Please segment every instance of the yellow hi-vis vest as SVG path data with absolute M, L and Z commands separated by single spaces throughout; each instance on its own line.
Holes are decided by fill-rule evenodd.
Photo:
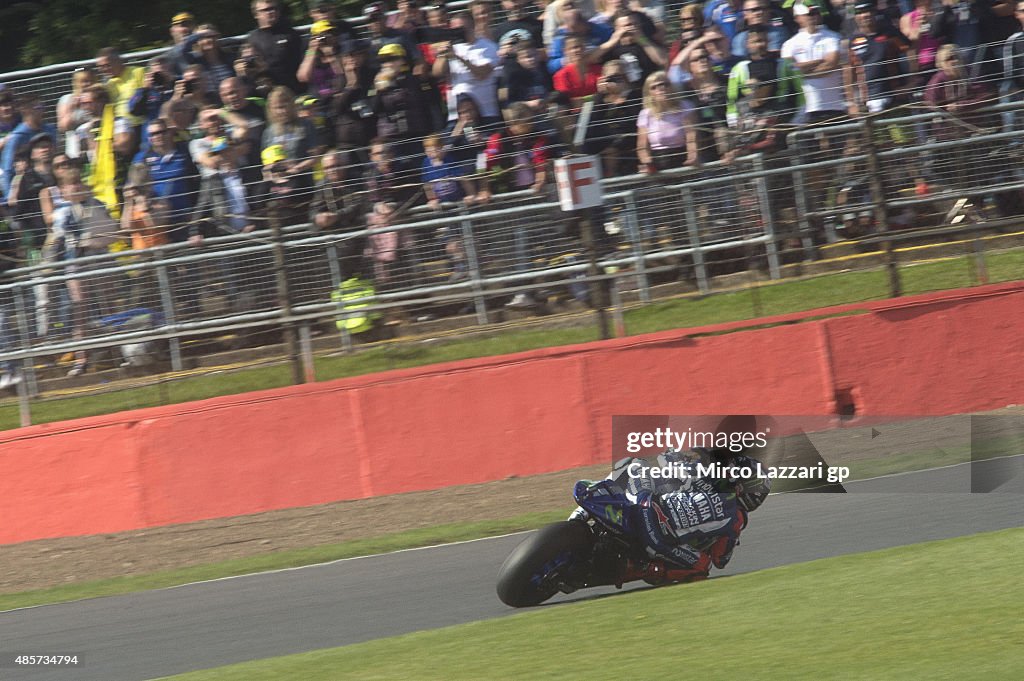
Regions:
M 351 277 L 340 284 L 337 290 L 332 293 L 331 300 L 343 306 L 343 314 L 336 324 L 338 330 L 346 330 L 352 334 L 362 333 L 371 329 L 375 321 L 381 317 L 380 313 L 376 311 L 368 312 L 364 309 L 373 304 L 376 293 L 372 283 L 359 277 Z

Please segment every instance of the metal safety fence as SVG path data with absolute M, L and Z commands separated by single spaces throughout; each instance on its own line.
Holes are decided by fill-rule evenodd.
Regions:
M 200 249 L 184 244 L 75 258 L 15 269 L 0 289 L 0 362 L 22 374 L 19 390 L 25 399 L 40 393 L 38 374 L 46 359 L 70 353 L 128 364 L 139 361 L 179 371 L 187 366 L 185 345 L 191 339 L 232 332 L 284 334 L 297 366 L 310 361 L 310 329 L 325 328 L 337 337 L 337 349 L 351 349 L 368 321 L 400 316 L 414 319 L 466 315 L 482 326 L 495 321 L 498 310 L 560 296 L 596 308 L 608 307 L 607 290 L 648 302 L 657 281 L 686 280 L 700 293 L 712 290 L 714 275 L 756 268 L 777 280 L 786 262 L 818 256 L 817 247 L 837 239 L 866 213 L 872 221 L 882 208 L 886 239 L 935 227 L 976 230 L 1002 223 L 1018 224 L 1023 214 L 1024 176 L 1018 150 L 1024 146 L 1024 131 L 993 132 L 959 140 L 929 140 L 896 148 L 851 142 L 872 133 L 861 122 L 840 128 L 852 140 L 837 157 L 811 161 L 803 156 L 803 144 L 815 132 L 794 131 L 787 156 L 746 156 L 731 163 L 605 180 L 602 207 L 565 213 L 552 195 L 510 194 L 485 207 L 451 207 L 440 212 L 417 208 L 404 215 L 375 214 L 359 231 L 318 233 L 308 224 L 207 239 Z M 873 156 L 883 169 L 880 182 L 855 193 L 853 189 Z M 937 124 L 944 119 L 934 116 L 901 118 L 899 125 Z M 966 203 L 978 214 L 953 214 Z M 825 174 L 831 180 L 816 186 L 812 178 Z M 870 224 L 863 233 L 879 233 L 879 224 Z

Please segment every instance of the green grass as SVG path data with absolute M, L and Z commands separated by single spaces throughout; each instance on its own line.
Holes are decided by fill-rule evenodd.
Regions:
M 1015 529 L 810 562 L 700 583 L 638 592 L 522 613 L 514 616 L 169 677 L 175 681 L 382 680 L 604 680 L 666 678 L 788 680 L 797 679 L 899 679 L 903 681 L 947 679 L 1017 679 L 1024 662 L 1024 583 L 1019 578 L 1019 564 L 1024 555 L 1024 529 Z
M 883 271 L 854 271 L 819 276 L 806 280 L 786 281 L 741 291 L 669 300 L 626 311 L 627 333 L 636 334 L 679 328 L 685 328 L 812 309 L 853 302 L 886 298 L 888 281 Z M 482 357 L 598 340 L 594 325 L 576 328 L 507 330 L 490 337 L 452 338 L 443 342 L 394 344 L 362 351 L 354 355 L 317 358 L 315 367 L 319 381 L 463 359 Z M 32 404 L 32 423 L 44 423 L 285 386 L 290 383 L 290 368 L 278 364 L 171 380 L 158 385 L 59 399 L 40 400 Z M 972 284 L 966 257 L 900 268 L 907 294 L 966 286 Z M 986 255 L 991 283 L 1024 278 L 1024 249 Z M 16 402 L 11 400 L 0 408 L 0 430 L 16 428 L 20 421 Z
M 571 510 L 571 502 L 564 511 L 530 513 L 506 519 L 444 525 L 396 533 L 373 538 L 305 548 L 284 550 L 260 556 L 232 560 L 143 575 L 118 577 L 99 581 L 70 584 L 47 589 L 0 595 L 0 611 L 44 604 L 115 595 L 138 591 L 163 588 L 195 582 L 272 570 L 316 564 L 342 559 L 498 535 L 531 529 L 565 518 Z

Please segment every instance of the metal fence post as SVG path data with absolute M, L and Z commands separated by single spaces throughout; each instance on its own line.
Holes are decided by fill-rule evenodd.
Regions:
M 683 203 L 686 222 L 691 244 L 693 261 L 699 290 L 703 293 L 708 293 L 710 289 L 704 258 L 704 254 L 701 245 L 700 233 L 697 214 L 694 208 L 693 193 L 689 187 L 683 186 L 680 191 Z
M 630 239 L 633 253 L 635 275 L 641 301 L 648 304 L 651 300 L 649 282 L 646 270 L 646 261 L 642 236 L 640 232 L 640 225 L 636 199 L 636 189 L 629 191 L 625 201 L 624 213 L 625 213 L 624 223 L 627 227 L 626 231 Z
M 305 374 L 302 364 L 302 355 L 299 345 L 295 322 L 290 319 L 292 314 L 291 299 L 287 270 L 287 264 L 280 212 L 283 208 L 272 204 L 270 209 L 271 215 L 270 223 L 276 286 L 276 292 L 282 320 L 282 329 L 285 346 L 292 372 L 292 384 L 297 385 L 304 383 Z
M 866 114 L 861 118 L 863 141 L 866 151 L 866 162 L 872 199 L 874 217 L 877 231 L 881 233 L 889 232 L 888 209 L 886 201 L 885 191 L 880 173 L 881 169 L 875 137 L 874 118 L 872 114 Z M 895 298 L 902 295 L 902 284 L 892 242 L 887 240 L 882 244 L 885 255 L 886 268 L 888 275 L 890 296 Z
M 17 285 L 12 291 L 14 295 L 15 309 L 17 321 L 18 335 L 21 342 L 17 344 L 24 348 L 31 348 L 33 344 L 32 339 L 32 328 L 28 313 L 28 307 L 25 300 L 26 289 L 31 290 L 31 283 L 29 287 Z M 21 361 L 23 374 L 22 382 L 27 384 L 27 396 L 38 396 L 38 386 L 34 358 L 29 357 Z
M 171 284 L 167 266 L 163 261 L 162 250 L 158 249 L 153 258 L 160 261 L 156 268 L 156 272 L 164 318 L 167 324 L 171 326 L 176 325 L 176 312 Z M 183 371 L 183 366 L 179 339 L 175 336 L 168 340 L 171 365 L 173 371 L 178 372 Z
M 299 331 L 300 350 L 302 357 L 302 365 L 304 373 L 303 379 L 307 383 L 312 383 L 316 382 L 316 377 L 314 359 L 312 348 L 311 332 L 309 323 L 304 321 L 300 324 Z
M 790 167 L 793 169 L 793 182 L 795 205 L 800 236 L 806 260 L 817 260 L 817 254 L 814 246 L 813 231 L 809 215 L 811 210 L 804 172 L 802 168 L 802 160 L 799 149 L 801 131 L 797 130 L 791 133 L 787 139 L 787 146 L 792 152 Z
M 757 174 L 755 181 L 761 207 L 763 230 L 768 239 L 765 245 L 770 277 L 778 280 L 781 276 L 778 254 L 778 247 L 775 236 L 774 218 L 770 200 L 770 195 L 767 184 L 767 177 L 763 174 L 765 170 L 762 154 L 756 154 L 753 159 L 754 170 Z
M 989 283 L 989 275 L 984 253 L 984 246 L 982 241 L 977 232 L 971 240 L 972 258 L 969 262 L 973 262 L 973 274 L 977 284 L 985 284 Z
M 482 277 L 479 256 L 477 249 L 471 217 L 468 208 L 462 207 L 459 211 L 461 215 L 460 226 L 462 234 L 463 247 L 467 261 L 468 271 L 473 291 L 473 300 L 478 324 L 485 325 L 489 323 L 483 286 L 481 282 Z

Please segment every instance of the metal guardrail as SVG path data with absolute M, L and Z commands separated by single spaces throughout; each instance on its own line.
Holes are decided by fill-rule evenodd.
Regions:
M 585 218 L 604 222 L 616 236 L 604 244 L 600 265 L 619 269 L 610 279 L 627 281 L 643 301 L 650 299 L 649 273 L 670 258 L 684 258 L 700 291 L 710 291 L 707 259 L 717 252 L 754 247 L 773 279 L 781 276 L 775 204 L 783 193 L 799 192 L 803 174 L 863 160 L 862 154 L 834 161 L 767 169 L 761 156 L 745 157 L 732 175 L 715 176 L 721 166 L 710 166 L 701 173 L 690 170 L 669 171 L 656 178 L 637 176 L 607 180 L 604 215 L 565 214 L 551 201 L 507 208 L 449 211 L 439 215 L 414 215 L 403 221 L 348 233 L 313 234 L 310 225 L 289 226 L 279 242 L 267 231 L 209 239 L 200 251 L 184 244 L 86 257 L 63 263 L 47 263 L 11 271 L 17 280 L 0 286 L 0 297 L 13 301 L 16 324 L 8 324 L 7 348 L 0 361 L 15 361 L 126 342 L 171 340 L 173 369 L 181 369 L 181 353 L 174 349 L 180 338 L 248 326 L 277 325 L 343 315 L 345 310 L 329 298 L 351 271 L 354 260 L 365 264 L 364 252 L 342 253 L 352 243 L 382 238 L 408 243 L 409 258 L 386 274 L 398 283 L 383 283 L 367 310 L 383 310 L 400 305 L 429 306 L 456 299 L 471 304 L 480 324 L 490 321 L 487 300 L 531 288 L 577 286 L 589 281 L 587 255 L 576 235 L 564 231 Z M 69 281 L 104 292 L 116 309 L 125 310 L 128 298 L 137 306 L 157 311 L 164 321 L 147 330 L 120 334 L 93 327 L 74 338 L 34 334 L 34 321 L 43 313 L 39 297 L 47 297 L 52 314 L 62 314 L 68 327 L 66 288 Z M 1024 142 L 1024 132 L 1010 132 L 881 152 L 880 156 L 894 163 L 926 153 L 1012 140 Z M 293 312 L 285 318 L 273 287 L 272 251 L 283 247 Z M 435 230 L 446 230 L 441 241 L 462 240 L 464 272 L 457 282 L 438 282 L 450 274 Z M 969 182 L 944 190 L 943 197 L 978 191 L 1024 190 L 1024 174 L 1018 173 L 997 185 L 980 186 Z M 225 307 L 244 289 L 258 290 L 260 299 L 244 310 L 195 303 L 200 296 L 210 296 L 214 285 Z M 936 200 L 932 197 L 890 200 L 892 208 Z M 813 213 L 812 217 L 869 207 L 860 203 Z M 770 188 L 769 179 L 793 176 L 787 186 Z M 615 191 L 641 178 L 649 184 Z M 98 294 L 91 305 L 101 306 Z
M 6 349 L 0 361 L 22 361 L 30 377 L 34 357 L 134 342 L 169 340 L 172 368 L 181 370 L 180 340 L 190 336 L 258 326 L 272 326 L 345 316 L 345 308 L 330 298 L 348 274 L 344 249 L 354 242 L 384 237 L 410 241 L 411 259 L 390 276 L 403 281 L 392 287 L 378 280 L 379 291 L 367 309 L 375 312 L 397 306 L 427 306 L 455 300 L 471 303 L 481 324 L 489 321 L 488 300 L 542 287 L 581 287 L 594 280 L 631 278 L 644 299 L 649 299 L 649 283 L 644 275 L 668 257 L 690 257 L 702 291 L 709 288 L 705 259 L 718 251 L 746 246 L 762 248 L 774 278 L 780 274 L 770 222 L 754 230 L 742 230 L 723 223 L 710 230 L 699 228 L 693 194 L 707 189 L 702 200 L 709 202 L 733 189 L 738 179 L 729 176 L 652 188 L 657 197 L 639 189 L 606 193 L 606 221 L 615 225 L 621 238 L 606 244 L 600 267 L 624 269 L 613 275 L 586 276 L 589 266 L 576 235 L 557 233 L 588 216 L 562 213 L 557 203 L 547 202 L 510 208 L 461 212 L 342 234 L 309 234 L 309 225 L 292 227 L 287 237 L 278 242 L 265 230 L 242 237 L 210 239 L 202 250 L 178 246 L 91 256 L 61 263 L 48 263 L 12 271 L 19 279 L 0 286 L 0 297 L 9 300 Z M 432 284 L 431 259 L 439 256 L 434 233 L 438 228 L 450 230 L 445 239 L 461 239 L 465 252 L 465 280 Z M 136 307 L 156 311 L 162 321 L 147 329 L 116 333 L 94 324 L 101 314 Z M 73 337 L 37 332 L 40 317 L 61 316 L 61 328 L 74 327 L 68 307 L 95 306 L 89 328 L 75 328 Z M 285 316 L 272 288 L 271 252 L 283 247 L 293 312 Z M 199 295 L 211 296 L 212 287 L 220 287 L 220 298 L 229 299 L 245 288 L 259 299 L 247 310 L 201 305 L 187 310 Z M 744 207 L 751 219 L 768 212 L 767 196 L 761 191 L 756 202 Z M 756 188 L 761 177 L 756 157 L 742 183 Z M 68 283 L 89 290 L 82 301 L 67 302 Z
M 983 193 L 1018 192 L 1024 197 L 1024 174 L 1018 162 L 992 182 L 988 169 L 972 165 L 966 174 L 948 176 L 927 196 L 905 196 L 895 191 L 842 205 L 804 205 L 801 200 L 813 191 L 806 179 L 814 173 L 860 167 L 867 159 L 866 152 L 812 163 L 789 164 L 794 159 L 749 156 L 732 163 L 602 180 L 606 200 L 602 210 L 563 214 L 556 202 L 524 192 L 499 197 L 512 203 L 532 197 L 533 202 L 505 207 L 450 208 L 439 213 L 422 207 L 397 220 L 346 233 L 314 233 L 310 224 L 283 227 L 278 238 L 272 230 L 207 239 L 201 249 L 181 244 L 39 264 L 10 271 L 14 281 L 0 285 L 0 362 L 21 364 L 26 379 L 21 389 L 25 400 L 39 391 L 34 365 L 37 357 L 137 343 L 166 342 L 172 369 L 183 369 L 182 342 L 190 338 L 256 328 L 305 328 L 317 322 L 346 320 L 354 306 L 362 314 L 462 304 L 481 326 L 493 321 L 493 303 L 523 292 L 556 288 L 586 301 L 593 283 L 634 290 L 641 301 L 651 300 L 652 277 L 670 271 L 686 273 L 703 293 L 710 291 L 710 269 L 716 256 L 742 251 L 745 263 L 761 262 L 771 278 L 781 277 L 780 243 L 793 237 L 811 238 L 812 221 L 870 208 L 880 198 L 888 211 Z M 1024 131 L 1010 131 L 872 152 L 883 162 L 896 168 L 962 156 L 993 145 L 1024 144 Z M 331 295 L 356 268 L 379 286 L 373 297 L 340 302 Z M 156 312 L 155 321 L 143 328 L 115 329 L 96 323 L 106 315 L 140 307 Z M 378 241 L 403 252 L 380 270 L 366 268 L 367 252 Z M 596 249 L 588 252 L 580 235 L 588 221 L 598 237 Z M 339 348 L 350 349 L 354 341 L 342 323 L 339 328 Z M 900 121 L 909 125 L 935 118 L 928 113 Z M 274 282 L 279 273 L 288 285 L 284 300 Z M 455 243 L 462 255 L 454 259 L 449 247 Z M 795 147 L 804 131 L 791 134 Z M 961 230 L 977 232 L 978 224 Z M 860 123 L 845 126 L 857 132 Z M 76 300 L 72 288 L 84 293 Z

